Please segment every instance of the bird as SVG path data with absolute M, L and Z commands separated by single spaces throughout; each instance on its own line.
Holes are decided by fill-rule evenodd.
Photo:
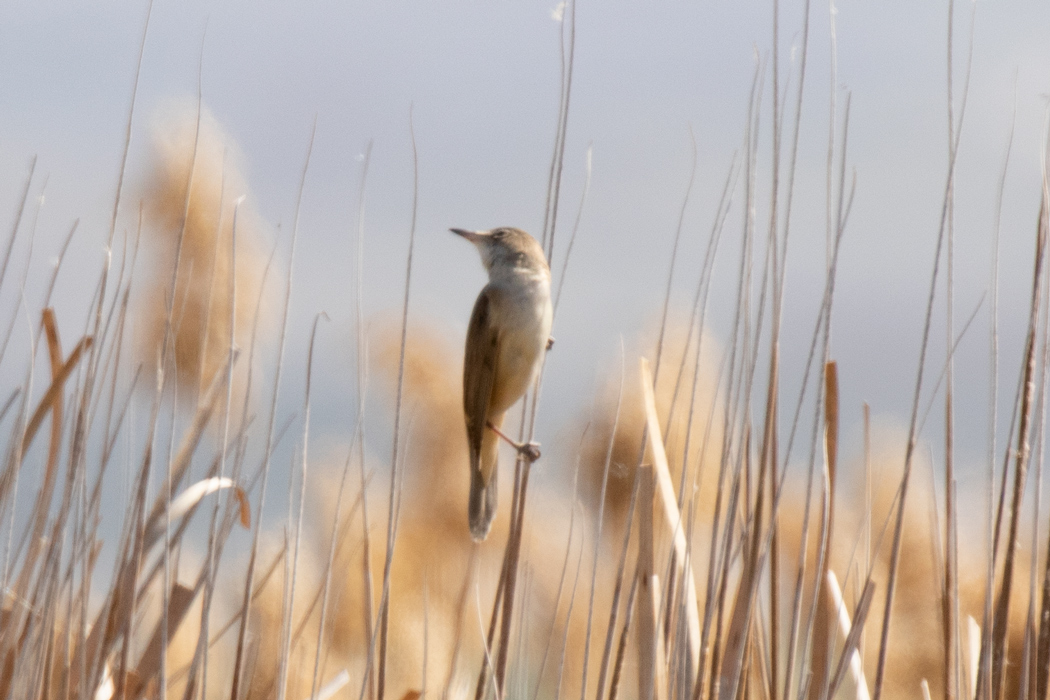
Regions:
M 549 348 L 552 319 L 549 266 L 541 245 L 525 231 L 508 226 L 485 231 L 473 231 L 454 228 L 449 230 L 473 243 L 490 278 L 474 304 L 466 336 L 463 381 L 463 400 L 470 461 L 470 488 L 468 504 L 468 520 L 472 538 L 477 542 L 483 541 L 489 533 L 497 507 L 498 443 L 503 438 L 531 463 L 540 457 L 536 443 L 516 443 L 501 432 L 505 413 L 522 397 L 538 376 L 545 352 Z

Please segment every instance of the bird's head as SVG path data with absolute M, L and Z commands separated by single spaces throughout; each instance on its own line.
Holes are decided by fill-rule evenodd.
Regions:
M 520 229 L 509 227 L 502 227 L 486 231 L 473 231 L 454 228 L 449 230 L 473 243 L 478 250 L 486 270 L 491 274 L 494 269 L 525 268 L 540 271 L 548 271 L 547 261 L 541 246 L 532 236 Z

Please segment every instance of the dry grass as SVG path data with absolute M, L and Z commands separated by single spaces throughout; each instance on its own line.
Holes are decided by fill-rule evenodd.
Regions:
M 145 272 L 132 255 L 102 272 L 99 296 L 86 302 L 89 334 L 63 342 L 53 312 L 39 309 L 47 361 L 14 374 L 26 379 L 0 392 L 4 448 L 0 482 L 0 517 L 7 540 L 0 622 L 0 698 L 369 698 L 657 698 L 667 700 L 912 697 L 1044 698 L 1050 660 L 1050 572 L 1044 570 L 1048 534 L 1032 518 L 1029 456 L 1040 451 L 1050 363 L 1045 256 L 1048 186 L 1036 231 L 1028 343 L 1009 453 L 994 456 L 995 497 L 1004 496 L 992 548 L 955 522 L 959 516 L 932 484 L 952 483 L 950 443 L 940 455 L 922 445 L 917 410 L 929 398 L 927 322 L 913 391 L 916 413 L 904 431 L 875 437 L 859 462 L 839 429 L 838 375 L 829 340 L 838 252 L 852 200 L 846 173 L 848 105 L 828 147 L 828 251 L 825 292 L 816 305 L 811 354 L 802 367 L 782 366 L 779 351 L 788 222 L 777 217 L 795 175 L 774 152 L 769 230 L 756 223 L 758 74 L 738 167 L 733 164 L 715 216 L 691 311 L 645 331 L 619 370 L 609 371 L 591 411 L 569 422 L 570 458 L 548 470 L 577 475 L 573 487 L 527 492 L 529 468 L 504 455 L 500 514 L 486 543 L 472 543 L 466 519 L 467 466 L 460 382 L 462 356 L 442 327 L 380 321 L 367 342 L 374 365 L 361 371 L 372 387 L 366 410 L 395 413 L 393 465 L 361 446 L 361 430 L 321 457 L 310 452 L 309 389 L 296 416 L 277 397 L 285 364 L 311 372 L 311 357 L 284 358 L 285 325 L 265 282 L 269 257 L 234 147 L 206 112 L 176 110 L 157 132 L 152 163 L 141 185 Z M 718 240 L 735 196 L 744 215 L 733 321 L 715 341 L 704 317 Z M 562 254 L 555 233 L 572 70 L 574 18 L 566 31 L 562 100 L 543 241 L 549 255 Z M 296 443 L 286 521 L 260 523 L 275 448 L 283 440 Z M 274 375 L 249 383 L 256 352 L 278 334 L 283 340 Z M 968 625 L 951 623 L 956 608 L 984 630 L 974 655 Z M 270 415 L 234 401 L 249 391 L 271 401 Z M 833 609 L 827 573 L 843 582 L 845 611 Z M 111 497 L 114 464 L 128 475 L 123 500 Z M 782 376 L 797 372 L 802 396 L 781 396 Z M 240 524 L 253 528 L 250 554 L 242 541 L 230 537 Z M 526 403 L 530 432 L 537 404 Z

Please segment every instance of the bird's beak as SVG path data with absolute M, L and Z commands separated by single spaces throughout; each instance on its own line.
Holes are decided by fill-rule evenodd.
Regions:
M 450 231 L 462 237 L 475 244 L 479 242 L 488 232 L 484 231 L 473 231 L 455 228 L 451 228 Z

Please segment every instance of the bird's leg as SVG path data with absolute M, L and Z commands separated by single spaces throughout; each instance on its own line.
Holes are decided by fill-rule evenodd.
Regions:
M 490 421 L 487 421 L 487 426 L 497 434 L 501 438 L 513 447 L 521 457 L 531 463 L 537 461 L 541 455 L 539 448 L 539 444 L 534 442 L 522 443 L 518 443 L 505 434 Z

